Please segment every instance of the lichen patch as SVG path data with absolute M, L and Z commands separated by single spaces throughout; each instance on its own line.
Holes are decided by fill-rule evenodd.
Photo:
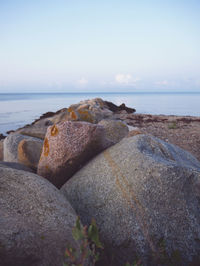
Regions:
M 59 131 L 58 132 L 58 127 L 57 129 L 56 125 L 53 125 L 51 129 L 51 136 L 57 136 Z
M 77 116 L 75 112 L 73 111 L 71 111 L 70 114 L 71 119 L 73 120 L 77 120 L 78 117 Z
M 45 138 L 44 143 L 44 148 L 43 146 L 44 150 L 44 156 L 48 156 L 49 152 L 49 142 L 47 138 Z
M 89 110 L 79 109 L 78 112 L 80 114 L 81 118 L 81 120 L 93 123 L 93 119 L 91 115 L 88 111 Z

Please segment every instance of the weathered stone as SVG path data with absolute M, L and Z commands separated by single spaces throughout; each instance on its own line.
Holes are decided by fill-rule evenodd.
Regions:
M 14 162 L 7 162 L 1 161 L 0 163 L 0 167 L 9 168 L 15 169 L 17 170 L 21 170 L 33 173 L 33 170 L 26 166 L 22 164 Z
M 95 218 L 100 231 L 100 235 L 109 253 L 114 255 L 114 265 L 124 265 L 126 261 L 131 262 L 139 258 L 143 265 L 200 265 L 200 162 L 187 152 L 173 145 L 169 144 L 149 135 L 138 135 L 131 138 L 126 138 L 97 156 L 71 178 L 61 189 L 85 224 L 89 224 L 91 217 Z
M 102 126 L 84 122 L 74 122 L 66 121 L 53 126 L 48 128 L 46 136 L 44 142 L 43 148 L 40 160 L 38 166 L 38 174 L 46 178 L 56 186 L 61 187 L 75 172 L 81 168 L 84 163 L 101 151 L 113 144 L 114 143 L 106 139 L 105 135 L 105 131 Z
M 55 112 L 48 112 L 42 115 L 31 124 L 19 129 L 15 131 L 11 131 L 7 132 L 8 134 L 12 133 L 16 133 L 34 137 L 44 139 L 46 132 L 48 126 L 62 122 L 67 121 L 84 121 L 92 123 L 97 123 L 103 119 L 120 119 L 124 116 L 121 113 L 125 112 L 125 116 L 129 114 L 126 113 L 131 113 L 135 111 L 135 109 L 129 108 L 122 104 L 118 106 L 110 102 L 104 101 L 100 98 L 93 98 L 95 99 L 85 100 L 78 103 L 70 105 L 69 108 L 64 108 Z M 2 134 L 2 138 L 4 137 Z M 1 135 L 0 138 L 1 140 Z
M 20 142 L 21 141 L 25 139 L 26 140 L 33 140 L 37 141 L 37 139 L 32 137 L 27 136 L 15 133 L 10 133 L 6 138 L 3 143 L 4 159 L 4 161 L 13 162 L 18 162 L 18 146 Z
M 123 115 L 127 115 L 129 113 L 125 110 L 121 110 L 116 113 L 118 113 Z
M 0 167 L 0 211 L 1 215 L 0 222 L 0 265 L 5 266 L 59 266 L 63 265 L 64 254 L 66 247 L 77 247 L 72 235 L 72 229 L 76 220 L 76 215 L 71 206 L 60 192 L 51 184 L 46 180 L 34 174 L 23 171 Z
M 126 113 L 133 113 L 137 111 L 133 108 L 130 108 L 125 105 L 124 103 L 119 106 L 116 105 L 111 102 L 107 101 L 105 101 L 104 104 L 106 104 L 111 111 L 116 112 L 126 111 Z
M 115 143 L 119 142 L 121 139 L 128 135 L 129 130 L 127 125 L 124 122 L 115 120 L 111 120 L 107 119 L 108 120 L 101 120 L 98 124 L 104 127 L 105 129 L 106 134 L 106 138 Z
M 17 133 L 24 135 L 33 137 L 38 138 L 43 140 L 45 137 L 47 129 L 49 125 L 47 126 L 40 126 L 32 125 L 28 127 L 26 127 L 17 131 Z
M 103 100 L 99 98 L 96 98 L 94 99 L 82 101 L 80 103 L 71 105 L 68 109 L 69 115 L 68 121 L 69 120 L 80 121 L 84 121 L 92 123 L 98 123 L 100 120 L 111 117 L 113 113 L 114 112 L 110 111 L 108 107 Z
M 37 170 L 37 168 L 40 157 L 42 151 L 43 141 L 39 139 L 24 139 L 20 141 L 18 147 L 18 162 L 19 162 L 29 167 L 35 171 Z
M 36 127 L 40 127 L 44 128 L 49 126 L 54 124 L 53 123 L 51 120 L 52 120 L 54 116 L 53 117 L 41 119 L 42 120 L 39 119 L 34 122 L 31 126 Z
M 78 110 L 75 110 L 71 108 L 73 107 L 69 107 L 68 110 L 69 114 L 69 118 L 68 120 L 80 121 L 84 121 L 92 123 L 95 123 L 96 121 L 95 117 L 93 113 L 87 109 L 82 108 L 78 108 Z
M 53 124 L 52 121 L 52 119 L 58 115 L 62 114 L 67 112 L 67 108 L 63 108 L 55 112 L 47 112 L 43 114 L 37 119 L 32 123 L 32 125 L 41 126 L 49 126 Z
M 3 140 L 0 140 L 0 161 L 4 160 L 3 159 Z
M 5 139 L 6 135 L 5 137 L 4 135 L 0 133 L 0 140 L 1 140 Z
M 50 119 L 52 123 L 53 124 L 57 124 L 57 123 L 70 120 L 70 118 L 68 110 L 66 109 L 65 111 L 58 113 L 60 114 L 55 115 Z

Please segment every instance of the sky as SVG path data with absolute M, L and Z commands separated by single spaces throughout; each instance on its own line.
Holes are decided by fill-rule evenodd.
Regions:
M 200 0 L 194 0 L 100 0 L 11 0 L 0 0 L 0 92 L 76 92 L 140 91 L 200 91 Z

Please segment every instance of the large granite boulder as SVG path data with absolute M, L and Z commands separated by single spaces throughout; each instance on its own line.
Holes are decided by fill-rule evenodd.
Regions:
M 44 143 L 42 152 L 38 166 L 38 174 L 46 178 L 56 186 L 59 188 L 77 171 L 91 158 L 100 152 L 108 147 L 114 143 L 106 139 L 105 135 L 105 131 L 102 126 L 85 122 L 77 122 L 65 121 L 67 122 L 62 122 L 48 128 Z
M 26 166 L 22 164 L 14 162 L 8 162 L 0 161 L 0 168 L 13 168 L 11 169 L 21 170 L 33 173 L 33 170 Z
M 43 145 L 43 141 L 39 139 L 33 138 L 35 139 L 24 139 L 19 142 L 18 147 L 18 160 L 20 163 L 25 165 L 36 171 L 42 150 Z
M 89 224 L 91 217 L 95 218 L 100 231 L 100 235 L 109 253 L 114 255 L 114 265 L 123 265 L 127 260 L 131 263 L 139 258 L 143 265 L 200 265 L 200 162 L 187 152 L 175 146 L 162 141 L 152 136 L 142 134 L 125 139 L 106 150 L 94 158 L 68 181 L 61 189 L 74 208 L 84 224 Z
M 28 136 L 23 135 L 16 133 L 10 133 L 5 139 L 3 143 L 4 161 L 13 162 L 19 162 L 18 159 L 18 147 L 19 143 L 23 140 L 29 140 L 36 141 L 37 143 L 38 139 L 36 138 L 35 138 Z
M 34 174 L 23 171 L 0 167 L 0 265 L 5 266 L 59 266 L 63 265 L 64 254 L 67 246 L 74 247 L 78 250 L 77 244 L 75 242 L 72 235 L 72 229 L 76 220 L 76 215 L 71 206 L 60 192 L 51 184 L 46 180 Z
M 102 119 L 98 124 L 104 127 L 106 134 L 107 139 L 114 142 L 115 143 L 119 142 L 120 140 L 128 135 L 129 129 L 127 125 L 123 122 L 119 120 L 117 121 L 118 120 Z

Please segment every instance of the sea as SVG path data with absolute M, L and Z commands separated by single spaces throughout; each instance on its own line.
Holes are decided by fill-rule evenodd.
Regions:
M 102 98 L 104 100 L 110 101 L 118 105 L 124 103 L 129 107 L 135 108 L 137 113 L 152 114 L 157 114 L 189 116 L 200 116 L 200 92 L 129 92 L 113 93 L 102 93 L 0 93 L 0 133 L 6 135 L 6 131 L 14 130 L 32 122 L 45 112 L 52 111 L 56 111 L 62 108 L 65 108 L 72 104 L 77 103 L 82 100 L 90 99 L 98 97 Z

